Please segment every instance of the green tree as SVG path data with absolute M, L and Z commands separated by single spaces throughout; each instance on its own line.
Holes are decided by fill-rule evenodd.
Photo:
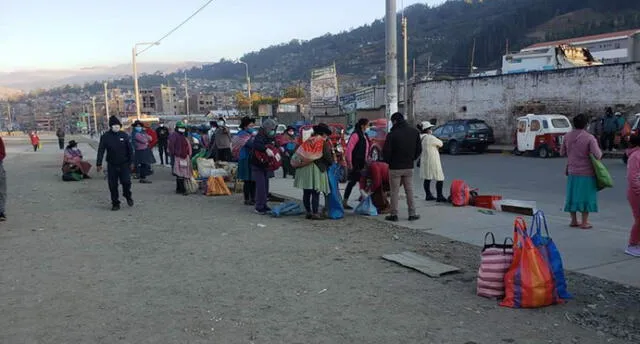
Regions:
M 305 96 L 305 92 L 303 87 L 299 86 L 292 86 L 285 89 L 284 94 L 283 93 L 284 98 L 304 98 Z

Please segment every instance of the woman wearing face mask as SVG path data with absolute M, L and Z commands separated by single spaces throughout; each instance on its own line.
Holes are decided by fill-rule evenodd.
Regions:
M 256 197 L 255 182 L 253 181 L 250 160 L 250 149 L 245 145 L 253 135 L 257 133 L 255 127 L 255 120 L 248 117 L 243 117 L 239 126 L 240 130 L 234 138 L 232 144 L 234 151 L 237 149 L 238 154 L 237 158 L 238 162 L 237 173 L 236 178 L 243 181 L 243 185 L 244 205 L 255 205 L 255 195 Z
M 64 152 L 63 163 L 63 172 L 80 171 L 85 179 L 90 178 L 89 173 L 92 166 L 89 162 L 83 160 L 83 156 L 82 153 L 78 147 L 76 141 L 70 140 Z
M 251 159 L 251 164 L 252 178 L 255 183 L 255 209 L 258 214 L 266 214 L 271 210 L 267 205 L 269 189 L 269 171 L 263 166 L 258 165 Z M 267 154 L 273 154 L 266 146 L 274 143 L 275 131 L 277 123 L 273 119 L 268 119 L 263 121 L 262 125 L 255 137 L 244 146 L 255 151 L 267 152 Z
M 343 208 L 349 210 L 353 208 L 347 204 L 352 191 L 353 187 L 359 182 L 361 178 L 360 173 L 366 166 L 367 159 L 369 154 L 370 145 L 368 139 L 365 134 L 369 123 L 368 119 L 362 117 L 357 123 L 352 134 L 350 136 L 347 144 L 345 156 L 349 173 L 349 181 L 346 187 L 343 200 Z
M 170 135 L 168 148 L 169 153 L 172 157 L 173 164 L 172 169 L 173 173 L 176 177 L 176 193 L 187 195 L 187 192 L 185 184 L 185 180 L 192 177 L 191 157 L 192 153 L 190 141 L 187 136 L 186 127 L 183 122 L 180 121 L 176 123 L 176 131 Z
M 295 169 L 292 168 L 290 161 L 291 157 L 295 152 L 297 145 L 295 131 L 295 127 L 289 126 L 283 134 L 277 135 L 276 142 L 282 154 L 282 162 L 283 178 L 287 178 L 287 174 L 295 177 Z
M 134 153 L 136 169 L 140 182 L 144 184 L 149 184 L 152 182 L 146 179 L 151 172 L 151 164 L 153 164 L 154 160 L 153 154 L 150 148 L 150 144 L 152 139 L 144 130 L 143 124 L 139 121 L 135 121 L 133 125 L 133 130 L 131 139 L 135 151 Z
M 303 202 L 307 213 L 306 218 L 313 220 L 320 220 L 324 218 L 319 213 L 319 203 L 320 193 L 328 194 L 330 190 L 327 172 L 333 161 L 333 152 L 331 143 L 327 139 L 331 133 L 331 129 L 325 124 L 321 123 L 313 127 L 313 136 L 308 140 L 323 140 L 323 155 L 312 163 L 297 169 L 294 184 L 295 188 L 303 189 Z
M 214 143 L 216 147 L 216 161 L 224 161 L 226 162 L 231 161 L 232 157 L 231 146 L 231 135 L 229 130 L 222 119 L 217 122 L 218 127 L 215 133 L 215 141 Z

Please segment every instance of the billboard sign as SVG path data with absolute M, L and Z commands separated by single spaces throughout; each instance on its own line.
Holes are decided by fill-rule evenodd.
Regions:
M 260 104 L 258 108 L 258 115 L 261 117 L 269 117 L 273 115 L 272 110 L 273 112 L 273 106 L 270 104 Z
M 338 103 L 338 94 L 337 75 L 335 65 L 333 65 L 328 67 L 312 70 L 311 75 L 311 103 L 312 107 L 327 107 L 336 106 Z

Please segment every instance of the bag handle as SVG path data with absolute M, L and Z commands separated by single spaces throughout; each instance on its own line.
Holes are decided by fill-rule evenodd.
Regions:
M 517 216 L 514 222 L 514 247 L 517 243 L 521 242 L 520 241 L 521 236 L 523 240 L 528 236 L 526 222 L 524 218 L 520 216 Z
M 485 234 L 484 241 L 484 246 L 485 248 L 489 247 L 493 245 L 495 245 L 495 237 L 493 233 L 492 232 L 488 232 Z M 487 239 L 490 235 L 492 240 L 491 244 L 488 245 L 487 243 Z
M 503 246 L 503 254 L 506 254 L 506 250 L 508 247 L 507 243 L 509 242 L 507 241 L 511 241 L 511 247 L 513 247 L 514 243 L 513 239 L 508 237 L 504 239 Z
M 532 221 L 531 229 L 529 234 L 530 236 L 534 234 L 534 228 L 536 228 L 535 230 L 535 234 L 542 235 L 541 230 L 542 225 L 544 224 L 544 228 L 546 236 L 546 237 L 550 237 L 549 231 L 548 230 L 548 226 L 544 212 L 542 210 L 538 210 L 534 215 Z

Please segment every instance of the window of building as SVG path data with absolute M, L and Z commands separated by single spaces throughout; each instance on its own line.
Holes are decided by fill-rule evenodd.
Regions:
M 615 49 L 620 49 L 621 48 L 621 44 L 618 42 L 619 43 L 615 43 Z

